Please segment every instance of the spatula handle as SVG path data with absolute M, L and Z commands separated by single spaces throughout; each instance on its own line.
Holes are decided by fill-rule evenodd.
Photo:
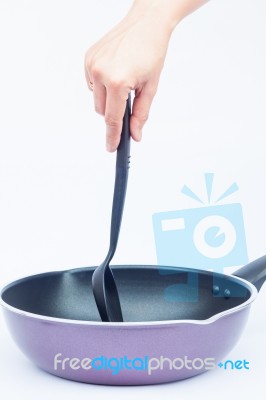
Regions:
M 123 212 L 124 205 L 126 193 L 129 169 L 130 157 L 130 126 L 131 104 L 131 99 L 129 95 L 123 120 L 123 124 L 121 136 L 120 143 L 117 150 L 116 163 L 116 172 L 114 192 L 113 198 L 112 215 L 111 225 L 110 242 L 110 253 L 111 259 L 115 251 L 118 240 Z

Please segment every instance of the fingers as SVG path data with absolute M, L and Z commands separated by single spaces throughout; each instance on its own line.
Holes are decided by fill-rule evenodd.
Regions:
M 116 87 L 116 85 L 107 86 L 107 88 L 102 84 L 94 80 L 93 85 L 93 92 L 95 108 L 95 111 L 105 117 L 106 129 L 106 150 L 113 153 L 117 148 L 119 144 L 121 135 L 123 118 L 126 106 L 126 102 L 130 89 L 121 87 Z M 142 89 L 137 91 L 134 99 L 130 124 L 131 136 L 136 141 L 140 141 L 142 137 L 142 130 L 144 125 L 148 118 L 150 109 L 156 90 L 152 89 L 151 85 L 147 84 Z
M 130 89 L 126 95 L 122 95 L 120 91 L 112 87 L 107 89 L 106 106 L 105 111 L 106 133 L 106 147 L 107 151 L 112 152 L 116 150 L 119 144 L 121 135 L 123 118 L 125 111 L 126 106 L 126 102 Z
M 106 101 L 106 89 L 104 85 L 97 81 L 94 81 L 93 84 L 93 89 L 94 105 L 95 111 L 99 114 L 103 116 L 105 115 Z
M 88 87 L 93 93 L 95 109 L 95 111 L 101 115 L 105 115 L 106 94 L 106 90 L 104 85 L 102 84 L 101 84 L 100 80 L 97 75 L 97 73 L 95 77 L 95 74 L 90 71 L 89 70 L 89 66 L 85 58 L 85 75 L 88 86 Z
M 113 153 L 117 148 L 119 144 L 121 135 L 123 118 L 126 106 L 126 102 L 130 89 L 125 89 L 125 85 L 121 82 L 109 81 L 105 84 L 103 82 L 103 78 L 100 72 L 91 68 L 91 64 L 87 61 L 85 67 L 85 74 L 88 86 L 91 91 L 93 91 L 94 103 L 95 111 L 105 117 L 106 127 L 106 150 Z
M 147 83 L 141 90 L 137 91 L 134 101 L 133 105 L 131 118 L 130 123 L 131 137 L 136 141 L 140 141 L 142 137 L 142 130 L 144 125 L 148 118 L 150 109 L 156 90 L 151 84 Z
M 105 117 L 106 129 L 106 150 L 113 153 L 117 148 L 119 144 L 121 135 L 123 118 L 126 106 L 126 101 L 130 92 L 134 87 L 134 85 L 126 85 L 125 81 L 105 80 L 100 73 L 86 66 L 85 71 L 86 78 L 89 88 L 93 91 L 95 110 L 96 112 Z M 142 87 L 137 89 L 134 99 L 130 124 L 131 136 L 136 141 L 140 141 L 142 137 L 142 130 L 144 125 L 148 118 L 150 109 L 157 87 L 153 80 L 145 83 Z

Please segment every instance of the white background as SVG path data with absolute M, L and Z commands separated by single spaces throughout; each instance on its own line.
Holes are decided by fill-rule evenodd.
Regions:
M 91 94 L 86 87 L 83 71 L 83 57 L 88 47 L 123 17 L 132 2 L 128 0 L 55 0 L 0 0 L 0 251 L 1 285 L 21 276 L 45 271 L 98 264 L 103 258 L 107 249 L 114 173 L 115 154 L 107 154 L 104 149 L 105 131 L 102 118 L 95 114 Z M 227 201 L 240 202 L 243 207 L 249 256 L 251 260 L 265 253 L 266 197 L 265 185 L 266 125 L 265 113 L 266 69 L 265 43 L 266 39 L 266 2 L 262 0 L 212 0 L 209 4 L 182 22 L 173 35 L 160 85 L 141 144 L 133 144 L 129 186 L 120 241 L 114 263 L 156 263 L 151 217 L 154 212 L 174 210 L 198 206 L 179 191 L 187 183 L 204 199 L 203 173 L 215 172 L 214 198 L 218 196 L 235 180 L 241 189 Z M 266 346 L 266 327 L 265 312 L 266 288 L 263 288 L 254 304 L 248 325 L 238 345 L 228 357 L 250 360 L 251 371 L 227 371 L 217 370 L 187 381 L 153 387 L 100 387 L 65 381 L 51 376 L 35 368 L 17 349 L 10 338 L 1 315 L 0 346 L 0 397 L 14 399 L 25 393 L 28 399 L 65 398 L 88 399 L 145 397 L 190 399 L 200 395 L 206 400 L 238 397 L 246 400 L 261 387 L 265 376 Z M 262 391 L 255 396 L 259 400 L 263 398 Z

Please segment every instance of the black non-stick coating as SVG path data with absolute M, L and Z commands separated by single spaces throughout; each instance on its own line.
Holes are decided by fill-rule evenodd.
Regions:
M 211 272 L 172 267 L 144 266 L 113 266 L 112 269 L 116 280 L 125 322 L 142 321 L 156 321 L 186 319 L 201 320 L 206 319 L 218 313 L 242 304 L 250 297 L 251 291 L 247 285 L 233 277 Z M 45 273 L 22 279 L 13 283 L 6 288 L 2 294 L 2 299 L 9 305 L 21 310 L 40 315 L 66 319 L 96 321 L 100 320 L 92 292 L 91 279 L 94 268 L 90 267 L 65 271 Z M 182 299 L 178 298 L 182 290 Z M 196 298 L 190 298 L 193 292 Z M 195 291 L 198 287 L 198 295 Z

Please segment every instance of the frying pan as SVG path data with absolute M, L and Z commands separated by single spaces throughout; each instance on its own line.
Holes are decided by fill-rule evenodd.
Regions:
M 132 385 L 151 384 L 175 381 L 191 377 L 207 371 L 217 365 L 236 344 L 241 334 L 249 313 L 250 307 L 266 278 L 266 255 L 239 270 L 233 276 L 207 271 L 167 266 L 140 265 L 111 266 L 119 293 L 124 322 L 101 322 L 92 291 L 91 280 L 95 267 L 91 267 L 45 273 L 23 278 L 4 287 L 1 293 L 1 301 L 8 326 L 13 339 L 24 354 L 43 370 L 63 378 L 87 383 L 117 385 Z M 191 299 L 191 293 L 196 295 Z
M 92 267 L 45 273 L 23 278 L 8 285 L 1 291 L 1 301 L 10 332 L 18 346 L 37 366 L 50 373 L 68 379 L 91 383 L 117 385 L 132 385 L 162 383 L 188 378 L 212 369 L 232 348 L 236 343 L 246 322 L 251 304 L 266 279 L 266 256 L 240 269 L 232 276 L 207 271 L 166 266 L 139 265 L 131 266 L 109 266 L 117 244 L 125 197 L 128 171 L 130 133 L 129 129 L 130 101 L 129 97 L 123 122 L 124 142 L 117 153 L 116 178 L 112 215 L 110 246 L 107 256 L 100 269 L 94 274 L 96 267 Z M 104 321 L 100 321 L 100 314 Z

